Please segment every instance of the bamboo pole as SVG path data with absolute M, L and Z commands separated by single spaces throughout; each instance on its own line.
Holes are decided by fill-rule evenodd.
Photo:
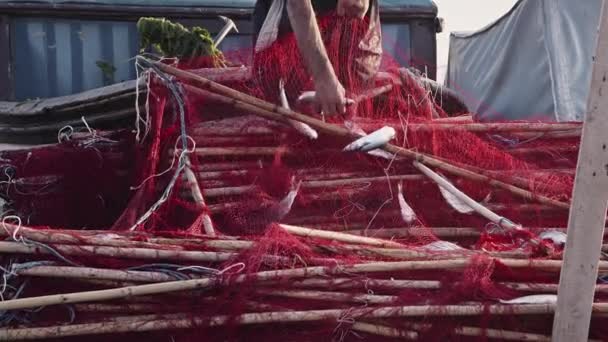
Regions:
M 378 292 L 383 289 L 390 290 L 415 289 L 441 289 L 442 285 L 441 281 L 433 280 L 413 280 L 391 279 L 355 278 L 333 278 L 329 279 L 319 278 L 312 278 L 294 281 L 290 283 L 292 288 L 320 288 L 343 289 L 365 289 L 363 290 L 373 289 Z M 558 284 L 548 283 L 528 283 L 506 282 L 501 282 L 497 284 L 513 289 L 517 291 L 536 293 L 557 293 L 558 288 Z M 596 293 L 608 293 L 608 285 L 602 284 L 596 286 Z
M 310 178 L 319 178 L 317 177 L 303 177 L 302 186 L 304 188 L 313 189 L 330 187 L 351 186 L 362 184 L 383 182 L 406 181 L 424 181 L 427 179 L 417 174 L 413 174 L 409 175 L 380 176 L 372 177 L 359 177 L 336 179 L 330 179 L 314 180 Z M 226 182 L 220 181 L 217 183 L 206 183 L 220 186 L 210 186 L 205 189 L 205 191 L 222 188 L 230 189 L 232 187 L 226 187 Z M 351 174 L 356 176 L 358 174 Z
M 532 341 L 547 342 L 551 341 L 550 336 L 539 334 L 529 333 L 499 329 L 471 327 L 466 326 L 454 328 L 454 334 L 463 336 L 478 337 L 511 341 Z M 390 326 L 361 322 L 357 322 L 352 325 L 352 329 L 357 331 L 381 336 L 404 339 L 418 340 L 419 336 L 418 332 L 410 330 L 406 330 Z M 432 329 L 433 325 L 429 324 L 411 323 L 406 323 L 404 327 L 417 330 L 425 330 Z
M 213 287 L 219 284 L 229 284 L 236 285 L 247 281 L 254 283 L 278 279 L 285 280 L 297 278 L 325 276 L 340 274 L 358 274 L 421 270 L 461 270 L 470 265 L 471 259 L 457 259 L 453 260 L 383 262 L 367 263 L 342 266 L 319 266 L 272 271 L 267 271 L 246 275 L 237 276 L 220 283 L 217 278 L 206 278 L 142 285 L 114 289 L 79 292 L 9 300 L 0 302 L 0 310 L 8 310 L 25 309 L 51 305 L 86 302 L 92 302 L 155 294 L 205 289 Z M 562 264 L 561 260 L 533 260 L 499 259 L 494 259 L 509 268 L 526 268 L 555 273 L 560 271 Z M 608 271 L 608 262 L 599 261 L 599 269 L 604 272 Z
M 393 84 L 388 84 L 372 89 L 371 89 L 360 94 L 353 98 L 354 103 L 357 104 L 363 101 L 369 100 L 378 96 L 384 94 L 393 90 Z
M 197 179 L 191 169 L 190 162 L 188 158 L 184 170 L 184 175 L 186 179 L 190 186 L 190 188 L 194 200 L 203 212 L 202 221 L 203 227 L 206 235 L 213 237 L 216 236 L 215 230 L 211 219 L 209 215 L 205 212 L 207 210 L 207 206 L 203 196 Z
M 341 302 L 372 304 L 391 304 L 398 301 L 400 297 L 385 295 L 359 294 L 354 293 L 330 291 L 295 290 L 257 289 L 256 293 L 263 295 L 279 297 L 302 299 L 329 302 Z
M 252 147 L 236 146 L 225 147 L 196 147 L 194 153 L 200 157 L 210 157 L 245 156 L 253 156 L 272 157 L 280 152 L 287 156 L 292 156 L 297 155 L 303 151 L 293 148 L 287 148 L 272 146 L 256 146 Z M 516 156 L 524 156 L 545 153 L 545 154 L 566 153 L 578 152 L 578 146 L 554 146 L 545 148 L 531 147 L 522 147 L 503 150 L 508 154 Z M 323 154 L 336 155 L 344 153 L 341 149 L 321 149 L 315 151 L 315 154 Z M 169 153 L 174 153 L 174 150 L 170 150 Z M 256 141 L 257 145 L 260 143 Z
M 414 289 L 440 289 L 442 286 L 441 281 L 433 280 L 412 280 L 390 279 L 356 278 L 338 278 L 334 277 L 329 279 L 321 278 L 311 278 L 290 282 L 290 286 L 293 288 L 324 288 L 347 289 L 356 289 L 360 288 L 365 290 L 372 289 L 387 289 L 391 290 Z
M 558 154 L 573 153 L 578 152 L 580 146 L 549 146 L 544 148 L 532 147 L 513 148 L 505 151 L 511 155 L 518 156 L 525 156 L 541 154 Z
M 258 144 L 275 144 L 279 142 L 279 138 L 276 134 L 262 135 L 248 135 L 218 136 L 193 136 L 197 146 L 202 147 L 212 147 L 228 145 L 245 144 L 253 143 L 254 142 Z
M 288 119 L 299 121 L 307 124 L 316 130 L 336 136 L 349 137 L 353 139 L 359 138 L 347 129 L 330 124 L 322 121 L 267 102 L 182 70 L 160 63 L 147 61 L 165 72 L 194 84 L 199 88 L 186 85 L 187 89 L 201 96 L 211 98 L 230 105 L 236 108 L 276 121 L 284 122 Z M 544 196 L 535 194 L 531 192 L 477 173 L 460 168 L 427 155 L 393 145 L 387 144 L 382 148 L 388 152 L 407 158 L 413 159 L 430 166 L 437 167 L 451 174 L 472 180 L 487 183 L 494 187 L 502 188 L 526 199 L 538 201 L 542 203 L 555 206 L 564 209 L 569 209 L 569 203 L 560 202 Z M 214 91 L 212 93 L 203 89 Z
M 608 144 L 606 133 L 608 129 L 608 117 L 603 111 L 608 105 L 607 85 L 608 67 L 608 4 L 604 0 L 601 5 L 598 34 L 593 35 L 597 45 L 593 59 L 593 68 L 587 103 L 573 192 L 572 203 L 568 224 L 568 236 L 564 252 L 564 266 L 560 276 L 559 294 L 553 325 L 553 341 L 560 342 L 582 341 L 588 339 L 594 299 L 594 289 L 597 283 L 598 271 L 597 263 L 601 255 L 601 246 L 605 228 L 608 203 L 608 173 L 606 160 Z
M 97 313 L 95 314 L 104 313 L 125 313 L 129 314 L 140 313 L 151 313 L 166 312 L 168 308 L 172 308 L 170 306 L 159 304 L 130 303 L 129 303 L 124 304 L 78 304 L 74 305 L 74 309 L 79 313 Z
M 326 287 L 342 289 L 359 288 L 392 289 L 439 289 L 443 286 L 440 281 L 430 280 L 406 280 L 392 279 L 388 280 L 380 279 L 362 279 L 340 278 L 332 279 L 306 279 L 292 283 L 292 287 L 302 287 L 306 288 L 315 287 Z M 501 282 L 498 284 L 518 291 L 537 293 L 557 293 L 558 289 L 558 284 L 550 283 L 528 283 L 506 282 Z M 602 284 L 596 286 L 596 293 L 608 293 L 608 285 Z
M 465 326 L 463 327 L 458 327 L 454 328 L 454 333 L 462 336 L 477 337 L 513 341 L 540 341 L 547 342 L 551 341 L 551 337 L 546 335 L 513 331 L 500 329 L 471 327 Z M 409 329 L 420 330 L 428 330 L 433 328 L 432 324 L 416 323 L 405 323 L 402 325 Z
M 399 176 L 359 178 L 333 180 L 313 181 L 303 181 L 301 187 L 304 189 L 312 189 L 336 187 L 371 183 L 378 182 L 407 181 L 422 181 L 426 179 L 421 175 L 401 175 Z M 244 186 L 212 188 L 203 189 L 203 195 L 207 197 L 214 197 L 238 195 L 246 194 L 252 192 L 256 189 L 255 185 L 246 185 Z
M 211 147 L 195 148 L 194 153 L 195 154 L 200 157 L 212 157 L 219 156 L 223 157 L 234 156 L 263 156 L 272 157 L 279 151 L 287 155 L 293 155 L 299 151 L 289 148 L 281 149 L 281 148 L 272 146 L 268 147 L 244 147 L 238 146 L 236 147 Z M 332 150 L 324 150 L 323 152 L 338 154 L 342 153 L 342 151 L 337 149 Z M 172 149 L 170 153 L 174 152 Z M 179 153 L 178 149 L 177 153 Z
M 3 229 L 0 229 L 0 236 L 5 237 L 15 234 L 31 240 L 44 243 L 57 244 L 96 245 L 118 247 L 135 247 L 153 249 L 180 250 L 184 248 L 177 245 L 170 246 L 142 241 L 138 241 L 129 239 L 130 235 L 124 232 L 99 231 L 95 232 L 80 230 L 62 230 L 36 229 L 28 227 L 15 225 L 8 223 L 3 223 Z
M 382 175 L 375 172 L 371 172 L 363 170 L 355 172 L 335 173 L 325 173 L 329 170 L 320 170 L 316 169 L 298 169 L 297 173 L 302 175 L 302 181 L 313 180 L 323 180 L 347 178 L 376 177 L 382 176 L 386 177 L 386 175 Z M 518 175 L 522 177 L 536 176 L 542 176 L 558 174 L 574 175 L 575 169 L 541 169 L 537 170 L 531 170 L 491 171 L 484 171 L 488 176 L 507 176 Z M 245 169 L 241 170 L 221 171 L 199 172 L 195 175 L 201 180 L 210 180 L 219 179 L 223 177 L 233 177 L 249 175 L 254 173 L 254 169 Z M 474 168 L 474 172 L 484 172 L 482 169 Z M 526 188 L 529 184 L 531 180 L 526 180 Z M 317 172 L 323 172 L 318 175 Z
M 403 329 L 399 329 L 394 327 L 375 324 L 363 322 L 355 322 L 351 327 L 351 329 L 360 332 L 381 336 L 401 339 L 410 340 L 417 340 L 419 336 L 418 332 L 412 331 L 408 331 Z
M 360 235 L 381 238 L 393 238 L 412 237 L 417 235 L 416 231 L 421 232 L 429 232 L 439 238 L 475 238 L 481 235 L 481 228 L 465 227 L 460 228 L 458 227 L 404 227 L 400 228 L 363 229 L 345 230 L 344 233 L 355 235 Z
M 580 138 L 582 133 L 582 129 L 573 129 L 575 130 L 554 131 L 536 132 L 532 131 L 528 132 L 520 132 L 510 133 L 508 134 L 521 139 L 561 139 L 576 138 Z
M 472 122 L 473 118 L 471 114 L 465 114 L 467 115 L 463 115 L 452 117 L 441 118 L 433 119 L 432 122 L 437 123 L 456 122 Z
M 206 236 L 193 239 L 182 238 L 180 239 L 173 239 L 147 236 L 140 234 L 133 236 L 127 231 L 114 232 L 100 231 L 93 234 L 89 231 L 73 230 L 51 230 L 43 229 L 41 230 L 23 226 L 18 226 L 8 223 L 3 224 L 4 229 L 0 229 L 0 236 L 11 236 L 15 231 L 18 235 L 34 241 L 50 244 L 86 245 L 153 249 L 173 251 L 183 251 L 187 247 L 191 249 L 195 248 L 227 250 L 240 250 L 249 248 L 253 245 L 253 241 L 229 239 L 229 237 L 222 237 L 222 239 L 210 239 Z M 135 239 L 143 239 L 147 241 L 140 241 Z
M 220 262 L 229 260 L 236 255 L 232 253 L 199 251 L 162 250 L 138 248 L 131 248 L 100 246 L 93 246 L 55 245 L 50 246 L 63 255 L 76 256 L 100 256 L 120 258 L 155 260 L 171 260 L 186 261 L 209 262 Z M 48 255 L 53 253 L 39 246 L 25 245 L 21 243 L 13 242 L 0 241 L 0 253 L 35 254 L 41 254 Z
M 506 132 L 540 132 L 565 131 L 581 129 L 582 123 L 552 123 L 530 122 L 501 122 L 499 123 L 419 123 L 411 123 L 407 125 L 408 131 L 415 132 L 451 131 L 463 131 L 479 133 Z
M 216 162 L 212 163 L 208 162 L 193 166 L 193 170 L 201 172 L 211 171 L 215 172 L 224 171 L 228 171 L 246 169 L 260 169 L 260 162 L 240 161 L 234 161 L 232 162 Z
M 331 240 L 349 243 L 360 244 L 382 247 L 405 248 L 407 246 L 396 242 L 385 240 L 365 237 L 335 232 L 319 230 L 295 226 L 284 224 L 280 224 L 281 228 L 292 234 L 303 237 L 311 237 Z
M 21 264 L 15 264 L 15 274 L 22 276 L 27 276 L 51 278 L 78 278 L 102 280 L 108 280 L 124 282 L 144 282 L 151 283 L 168 282 L 176 279 L 164 273 L 156 272 L 119 270 L 82 267 L 52 266 L 36 266 L 23 269 L 19 269 Z
M 435 306 L 428 305 L 416 306 L 402 306 L 356 309 L 336 309 L 304 311 L 245 313 L 235 317 L 223 316 L 217 316 L 201 318 L 197 317 L 184 317 L 184 314 L 164 315 L 158 315 L 155 319 L 148 315 L 141 317 L 116 317 L 110 322 L 90 323 L 44 327 L 6 329 L 0 330 L 0 339 L 6 341 L 54 338 L 100 334 L 154 331 L 186 329 L 206 326 L 213 327 L 223 326 L 227 324 L 250 325 L 281 323 L 316 322 L 339 319 L 346 315 L 354 319 L 375 319 L 380 318 L 448 316 L 465 317 L 487 314 L 498 315 L 544 315 L 551 314 L 554 310 L 554 305 L 548 304 L 502 305 L 485 305 L 457 305 Z M 608 312 L 608 305 L 598 303 L 594 305 L 595 312 Z

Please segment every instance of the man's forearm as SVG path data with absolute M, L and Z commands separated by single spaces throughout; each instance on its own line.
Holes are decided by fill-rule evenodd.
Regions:
M 287 0 L 287 8 L 290 21 L 293 30 L 301 53 L 305 63 L 315 82 L 336 77 L 322 40 L 311 2 L 311 0 Z

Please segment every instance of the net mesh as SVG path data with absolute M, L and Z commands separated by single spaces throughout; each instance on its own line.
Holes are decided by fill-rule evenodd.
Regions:
M 56 306 L 2 317 L 9 326 L 101 323 L 96 329 L 83 331 L 94 339 L 133 340 L 290 340 L 388 340 L 400 337 L 427 341 L 513 339 L 545 340 L 551 333 L 552 312 L 517 304 L 494 307 L 504 301 L 530 294 L 555 294 L 560 272 L 553 267 L 563 248 L 558 232 L 565 232 L 580 136 L 576 125 L 523 122 L 479 124 L 466 117 L 452 119 L 417 75 L 383 55 L 381 70 L 386 77 L 371 80 L 360 77 L 358 44 L 368 23 L 329 15 L 319 21 L 331 63 L 350 97 L 359 99 L 346 115 L 322 117 L 328 123 L 370 133 L 388 125 L 396 130 L 392 145 L 431 156 L 442 163 L 490 178 L 490 182 L 456 175 L 447 168 L 433 168 L 446 180 L 502 219 L 494 222 L 476 212 L 414 167 L 411 160 L 397 155 L 342 151 L 354 139 L 322 133 L 313 141 L 284 122 L 270 121 L 200 95 L 183 80 L 150 68 L 147 108 L 138 117 L 137 134 L 131 131 L 95 132 L 78 135 L 48 147 L 0 153 L 5 180 L 0 184 L 8 215 L 20 216 L 22 224 L 69 235 L 79 241 L 67 249 L 46 241 L 59 254 L 77 255 L 78 266 L 123 270 L 152 263 L 145 254 L 90 251 L 91 234 L 113 234 L 112 242 L 123 241 L 125 246 L 178 253 L 157 254 L 154 263 L 194 264 L 227 272 L 214 275 L 221 285 L 208 290 L 139 297 L 87 305 Z M 287 35 L 256 56 L 248 78 L 242 79 L 242 69 L 228 68 L 221 73 L 204 69 L 190 71 L 278 105 L 281 79 L 293 109 L 311 114 L 310 109 L 297 103 L 301 92 L 314 90 L 313 83 L 304 66 L 294 37 Z M 91 282 L 84 279 L 34 278 L 21 297 L 130 285 L 130 281 Z M 156 265 L 148 268 L 177 279 L 195 277 L 194 269 L 170 269 Z M 597 316 L 592 323 L 592 338 L 605 339 L 605 318 Z M 163 61 L 182 69 L 214 64 L 207 60 L 182 62 Z M 224 57 L 235 64 L 250 57 L 251 51 L 225 52 Z M 187 253 L 216 253 L 213 260 L 183 259 Z M 307 270 L 298 276 L 284 274 L 259 276 L 262 271 Z M 393 88 L 376 96 L 357 96 L 389 83 Z M 47 260 L 48 253 L 29 255 L 28 263 Z M 311 228 L 314 232 L 288 231 L 284 225 Z M 424 262 L 416 266 L 394 265 L 403 260 Z M 595 299 L 600 305 L 606 294 L 599 286 Z M 220 237 L 203 236 L 210 225 Z M 317 231 L 338 233 L 338 237 L 319 235 Z M 375 240 L 349 240 L 353 236 Z

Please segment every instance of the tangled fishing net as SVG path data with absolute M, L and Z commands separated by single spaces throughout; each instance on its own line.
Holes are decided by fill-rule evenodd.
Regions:
M 5 300 L 175 281 L 192 287 L 148 292 L 105 292 L 108 296 L 73 299 L 3 311 L 0 338 L 65 338 L 86 335 L 99 340 L 193 341 L 198 340 L 333 340 L 340 341 L 408 339 L 427 341 L 468 340 L 545 340 L 549 339 L 580 135 L 579 123 L 475 123 L 470 116 L 450 117 L 439 100 L 412 71 L 398 67 L 387 55 L 380 60 L 382 78 L 360 78 L 356 45 L 365 23 L 329 16 L 320 22 L 330 60 L 354 102 L 345 116 L 319 116 L 298 99 L 303 92 L 315 90 L 292 36 L 286 36 L 256 57 L 252 68 L 192 69 L 169 58 L 156 63 L 140 58 L 142 93 L 136 127 L 117 131 L 87 131 L 63 137 L 56 145 L 35 149 L 0 153 L 4 210 L 2 255 L 4 278 L 1 294 Z M 246 96 L 235 99 L 162 66 L 177 67 L 275 105 L 263 115 L 247 111 Z M 343 151 L 346 145 L 385 126 L 394 129 L 393 148 Z M 316 119 L 307 126 L 319 135 L 314 139 L 292 121 L 269 119 L 281 104 L 280 85 L 291 108 Z M 605 314 L 593 318 L 591 339 L 606 339 Z M 597 313 L 607 312 L 606 287 L 599 278 L 595 301 Z M 235 51 L 221 57 L 235 64 L 247 58 L 251 51 Z M 454 187 L 494 215 L 484 215 L 450 187 Z M 194 63 L 209 67 L 217 64 L 207 55 Z M 600 276 L 608 273 L 608 266 L 601 261 Z

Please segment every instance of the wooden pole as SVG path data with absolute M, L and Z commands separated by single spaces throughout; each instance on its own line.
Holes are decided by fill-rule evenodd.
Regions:
M 184 169 L 184 174 L 190 186 L 193 198 L 203 212 L 207 210 L 207 206 L 200 188 L 200 185 L 195 175 L 191 169 L 191 164 L 189 159 L 187 159 L 186 167 Z M 210 217 L 207 213 L 203 213 L 202 220 L 203 227 L 206 235 L 213 237 L 216 236 L 212 221 Z
M 428 132 L 439 131 L 460 131 L 485 133 L 492 132 L 540 132 L 569 131 L 578 129 L 582 125 L 579 123 L 569 123 L 515 122 L 503 122 L 499 123 L 442 123 L 418 124 L 414 123 L 408 125 L 408 130 L 415 132 L 430 131 Z
M 192 83 L 197 86 L 183 85 L 186 90 L 208 99 L 230 105 L 234 108 L 260 116 L 274 121 L 285 122 L 289 119 L 302 122 L 321 132 L 341 137 L 360 138 L 345 128 L 325 122 L 312 117 L 297 113 L 246 94 L 185 71 L 160 63 L 148 61 L 146 62 L 154 65 L 162 71 Z M 495 187 L 501 188 L 526 199 L 539 201 L 544 204 L 552 205 L 564 209 L 568 209 L 570 205 L 520 188 L 474 172 L 460 168 L 425 154 L 393 145 L 387 144 L 382 148 L 387 152 L 418 161 L 427 165 L 439 168 L 451 174 L 479 182 L 483 182 Z
M 568 226 L 568 233 L 558 293 L 558 298 L 553 327 L 553 341 L 558 342 L 584 341 L 588 339 L 600 254 L 608 204 L 608 134 L 608 116 L 606 112 L 608 105 L 608 9 L 604 0 L 602 7 L 599 31 L 585 121 L 583 127 L 582 140 L 578 160 L 573 197 Z
M 285 280 L 297 278 L 307 278 L 320 277 L 341 274 L 359 274 L 422 270 L 436 270 L 441 271 L 452 270 L 456 271 L 464 269 L 471 264 L 471 259 L 456 259 L 452 260 L 416 261 L 382 262 L 374 262 L 340 266 L 320 266 L 260 272 L 235 276 L 231 279 L 206 278 L 149 284 L 102 290 L 68 293 L 15 299 L 0 301 L 0 310 L 15 310 L 62 304 L 89 302 L 96 302 L 166 293 L 208 289 L 219 285 L 224 286 L 241 284 L 247 281 L 254 283 L 280 279 Z M 508 268 L 523 268 L 556 273 L 560 271 L 562 264 L 561 260 L 525 260 L 492 258 Z M 608 269 L 608 262 L 602 262 L 599 266 L 605 273 Z
M 119 317 L 103 322 L 29 328 L 9 328 L 0 330 L 0 340 L 5 341 L 42 339 L 101 334 L 188 329 L 200 327 L 211 327 L 226 326 L 227 324 L 250 325 L 307 322 L 332 321 L 348 315 L 356 320 L 387 318 L 420 317 L 441 317 L 445 316 L 464 317 L 477 316 L 486 314 L 499 315 L 545 315 L 554 312 L 554 305 L 550 304 L 486 305 L 476 303 L 468 305 L 444 305 L 394 306 L 371 308 L 330 309 L 303 311 L 246 313 L 234 316 L 190 317 L 184 314 L 151 315 Z M 597 313 L 603 313 L 608 311 L 608 305 L 597 302 L 594 306 Z

